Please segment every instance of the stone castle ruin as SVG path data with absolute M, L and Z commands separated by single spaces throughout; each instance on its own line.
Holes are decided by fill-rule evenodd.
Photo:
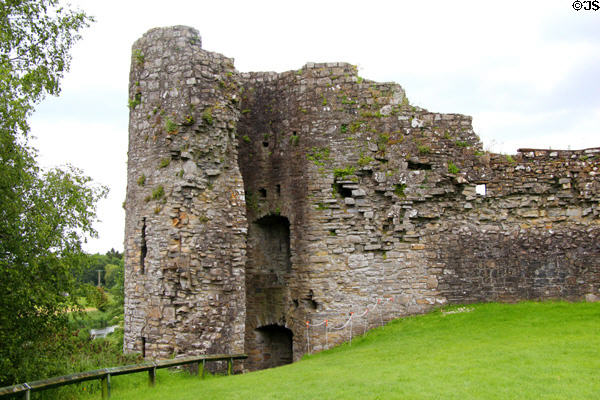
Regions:
M 257 369 L 289 363 L 310 350 L 320 350 L 327 346 L 322 331 L 306 329 L 306 321 L 343 325 L 351 311 L 359 312 L 381 299 L 393 299 L 380 308 L 381 316 L 354 325 L 357 334 L 384 321 L 451 303 L 537 299 L 579 299 L 600 290 L 600 148 L 572 151 L 521 149 L 515 157 L 485 152 L 468 116 L 436 113 L 411 105 L 399 84 L 371 82 L 358 76 L 356 66 L 344 63 L 309 63 L 297 71 L 239 73 L 230 58 L 203 50 L 197 30 L 179 26 L 151 30 L 134 44 L 129 88 L 130 110 L 125 256 L 125 350 L 141 352 L 148 358 L 166 358 L 175 354 L 248 353 L 245 369 Z M 348 330 L 331 331 L 326 339 L 329 346 L 348 340 Z

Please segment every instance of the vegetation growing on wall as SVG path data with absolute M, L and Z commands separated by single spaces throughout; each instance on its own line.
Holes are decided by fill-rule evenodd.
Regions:
M 342 179 L 346 177 L 355 173 L 355 167 L 351 166 L 344 168 L 335 168 L 333 172 L 335 178 L 339 178 Z
M 162 158 L 159 164 L 159 168 L 165 168 L 170 165 L 170 158 Z
M 306 157 L 316 165 L 319 166 L 324 166 L 326 161 L 330 161 L 330 149 L 326 147 L 312 147 Z
M 152 193 L 152 199 L 155 200 L 159 200 L 164 197 L 165 193 L 164 188 L 162 185 L 160 185 L 154 189 Z
M 405 197 L 405 194 L 406 184 L 402 183 L 403 184 L 395 184 L 394 187 L 394 194 L 395 194 L 399 197 Z
M 169 117 L 168 116 L 165 120 L 165 126 L 164 124 L 165 130 L 168 134 L 173 134 L 177 132 L 178 131 L 178 127 L 176 123 Z
M 141 104 L 141 97 L 142 99 L 141 93 L 136 93 L 133 99 L 130 99 L 128 105 L 130 109 L 134 109 L 135 108 L 140 104 Z
M 202 121 L 208 125 L 212 125 L 213 124 L 213 120 L 212 111 L 213 111 L 212 107 L 208 107 L 210 108 L 205 109 L 202 114 Z
M 363 167 L 374 161 L 375 160 L 371 157 L 364 154 L 364 152 L 361 152 L 358 162 L 359 167 Z
M 451 161 L 449 161 L 448 164 L 448 172 L 452 174 L 456 174 L 460 172 L 459 168 Z

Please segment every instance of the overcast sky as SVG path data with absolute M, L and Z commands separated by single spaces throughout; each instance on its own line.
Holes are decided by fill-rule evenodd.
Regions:
M 105 252 L 111 248 L 123 250 L 124 212 L 121 205 L 125 197 L 128 129 L 128 78 L 132 43 L 150 29 L 157 26 L 188 25 L 200 30 L 204 49 L 233 57 L 238 71 L 284 71 L 299 68 L 307 62 L 344 61 L 359 65 L 359 75 L 375 81 L 394 81 L 403 86 L 411 103 L 432 111 L 460 113 L 473 116 L 474 127 L 488 150 L 514 154 L 519 147 L 579 149 L 600 146 L 600 11 L 573 10 L 571 0 L 549 1 L 364 1 L 230 1 L 78 0 L 71 3 L 96 17 L 96 22 L 83 33 L 83 39 L 74 47 L 71 71 L 64 80 L 61 97 L 47 99 L 38 106 L 31 123 L 41 165 L 47 167 L 71 164 L 82 169 L 97 182 L 110 187 L 110 196 L 99 205 L 99 238 L 90 240 L 85 247 L 88 252 Z

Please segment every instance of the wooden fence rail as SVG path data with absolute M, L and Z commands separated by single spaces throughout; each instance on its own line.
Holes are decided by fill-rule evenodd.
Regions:
M 0 388 L 0 398 L 21 394 L 23 399 L 29 400 L 31 392 L 44 390 L 61 386 L 97 379 L 101 380 L 102 398 L 106 399 L 110 397 L 111 386 L 110 381 L 111 376 L 115 376 L 148 371 L 149 377 L 149 385 L 154 387 L 156 375 L 156 369 L 165 368 L 189 364 L 196 364 L 196 373 L 201 372 L 201 376 L 204 377 L 205 366 L 206 362 L 219 361 L 228 361 L 227 372 L 230 376 L 233 372 L 233 360 L 245 359 L 248 355 L 242 354 L 229 355 L 225 354 L 219 354 L 217 355 L 206 355 L 186 357 L 139 364 L 116 367 L 95 370 L 41 380 L 5 387 Z

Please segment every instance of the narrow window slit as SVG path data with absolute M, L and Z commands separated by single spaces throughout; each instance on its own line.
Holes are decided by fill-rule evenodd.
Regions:
M 143 274 L 145 273 L 145 259 L 147 254 L 146 235 L 146 220 L 144 217 L 143 222 L 143 224 L 141 234 L 141 241 L 140 262 L 140 273 Z

